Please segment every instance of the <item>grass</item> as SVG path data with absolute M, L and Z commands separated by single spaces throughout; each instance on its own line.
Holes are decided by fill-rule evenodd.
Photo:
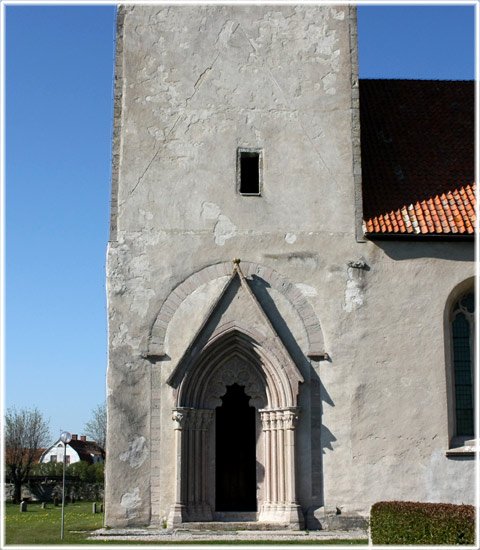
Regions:
M 46 508 L 42 509 L 40 503 L 28 503 L 26 512 L 20 512 L 20 506 L 7 503 L 5 507 L 5 545 L 25 545 L 78 544 L 84 542 L 91 543 L 85 540 L 89 532 L 102 527 L 103 517 L 102 513 L 92 514 L 92 502 L 78 502 L 73 504 L 66 504 L 65 509 L 64 540 L 61 540 L 61 506 L 55 507 L 52 503 L 48 503 Z M 80 533 L 76 531 L 86 531 Z
M 42 509 L 40 503 L 28 503 L 27 512 L 19 512 L 20 507 L 9 503 L 5 504 L 5 545 L 54 545 L 58 544 L 73 545 L 157 545 L 219 545 L 302 545 L 306 544 L 325 545 L 368 545 L 367 539 L 344 540 L 328 540 L 315 542 L 294 540 L 270 541 L 263 540 L 251 541 L 227 541 L 223 542 L 213 541 L 170 541 L 166 542 L 156 541 L 149 541 L 87 540 L 90 532 L 102 527 L 103 517 L 101 513 L 92 514 L 92 502 L 79 502 L 72 504 L 68 504 L 65 508 L 65 525 L 63 542 L 61 538 L 61 506 L 55 507 L 52 503 L 48 503 L 46 509 Z

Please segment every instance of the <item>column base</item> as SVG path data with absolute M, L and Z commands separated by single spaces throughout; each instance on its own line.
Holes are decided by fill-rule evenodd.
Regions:
M 277 521 L 277 505 L 273 503 L 269 502 L 265 502 L 262 506 L 259 514 L 258 521 L 266 523 L 275 522 Z
M 172 528 L 181 524 L 187 521 L 187 513 L 186 506 L 182 504 L 175 504 L 171 507 L 167 521 L 167 528 Z
M 270 523 L 277 523 L 283 527 L 290 529 L 299 530 L 303 529 L 305 524 L 303 513 L 301 508 L 298 504 L 292 503 L 267 503 L 269 502 L 263 504 L 258 520 L 259 522 Z
M 284 514 L 285 520 L 288 524 L 289 528 L 294 529 L 298 529 L 300 530 L 304 529 L 305 523 L 303 512 L 301 506 L 295 503 L 285 503 L 284 508 Z

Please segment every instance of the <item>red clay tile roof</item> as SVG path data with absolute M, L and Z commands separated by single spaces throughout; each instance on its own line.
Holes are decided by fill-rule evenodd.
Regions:
M 41 448 L 43 449 L 36 449 L 33 453 L 33 464 L 38 463 L 42 455 L 46 450 L 46 449 Z M 12 453 L 11 449 L 6 448 L 8 449 L 5 449 L 5 458 L 6 462 L 9 462 L 9 460 L 15 459 L 14 453 Z M 27 456 L 28 452 L 26 449 L 25 453 Z
M 76 440 L 72 439 L 69 444 L 78 454 L 81 460 L 86 461 L 92 464 L 93 460 L 92 455 L 96 455 L 98 457 L 103 457 L 103 451 L 96 443 L 92 441 L 88 441 Z
M 360 80 L 360 93 L 362 177 L 365 230 L 367 236 L 391 234 L 444 235 L 473 235 L 476 227 L 476 205 L 474 175 L 474 81 L 380 80 Z

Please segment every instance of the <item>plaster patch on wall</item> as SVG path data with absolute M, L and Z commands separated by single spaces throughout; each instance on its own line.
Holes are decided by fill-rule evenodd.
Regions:
M 350 279 L 347 282 L 345 293 L 345 300 L 344 311 L 351 312 L 355 309 L 363 304 L 363 294 L 361 288 L 358 287 L 355 281 Z
M 136 469 L 140 467 L 146 459 L 148 455 L 148 448 L 145 437 L 139 436 L 129 443 L 129 447 L 127 451 L 119 455 L 119 459 L 124 462 L 128 462 L 132 468 Z
M 140 208 L 139 210 L 139 214 L 141 218 L 142 218 L 146 221 L 147 220 L 152 220 L 153 218 L 153 214 Z
M 220 214 L 220 208 L 217 204 L 209 202 L 202 202 L 201 217 L 205 220 L 215 220 L 219 218 Z
M 129 346 L 134 349 L 138 349 L 142 340 L 141 337 L 133 338 L 131 337 L 126 324 L 125 323 L 121 323 L 117 331 L 112 331 L 112 347 L 123 346 Z
M 125 323 L 121 323 L 119 327 L 119 330 L 115 333 L 114 334 L 112 338 L 112 346 L 119 346 L 126 343 L 126 336 L 128 332 L 128 328 L 126 324 Z
M 140 491 L 139 487 L 135 487 L 132 492 L 128 492 L 123 495 L 120 502 L 121 506 L 125 508 L 126 512 L 127 518 L 133 518 L 138 515 L 133 511 L 141 505 Z
M 345 17 L 345 12 L 340 10 L 336 10 L 335 8 L 331 8 L 329 11 L 329 15 L 334 19 L 343 21 Z
M 150 280 L 151 268 L 150 261 L 146 254 L 130 259 L 130 269 L 132 273 L 141 274 L 141 276 L 134 277 L 128 281 L 127 286 L 129 291 L 132 296 L 132 301 L 130 307 L 130 311 L 142 317 L 146 315 L 148 309 L 149 301 L 155 294 L 154 290 L 148 286 Z
M 335 46 L 338 40 L 335 31 L 325 29 L 327 28 L 324 25 L 323 30 L 323 36 L 319 36 L 319 40 L 315 47 L 315 53 L 327 57 L 337 57 L 334 55 L 335 51 Z M 331 67 L 333 59 L 329 59 Z
M 214 229 L 215 243 L 222 246 L 226 243 L 224 242 L 236 235 L 237 231 L 236 227 L 227 216 L 219 215 L 218 220 L 216 224 Z
M 140 254 L 142 255 L 135 256 L 130 259 L 130 268 L 131 272 L 136 273 L 149 274 L 151 271 L 150 260 L 146 253 Z
M 152 289 L 143 287 L 139 284 L 133 296 L 133 300 L 131 305 L 130 310 L 140 316 L 144 317 L 148 310 L 148 306 L 150 298 L 154 297 L 155 293 Z M 139 278 L 135 279 L 138 280 Z
M 301 283 L 297 283 L 295 286 L 306 296 L 317 296 L 317 290 L 313 287 L 309 285 Z
M 297 240 L 297 236 L 295 234 L 287 233 L 285 236 L 285 240 L 288 244 L 292 244 Z
M 347 272 L 348 276 L 345 292 L 345 302 L 343 308 L 346 312 L 350 312 L 362 306 L 364 302 L 364 290 L 363 271 L 355 268 L 349 267 Z
M 126 287 L 124 275 L 119 268 L 120 262 L 124 253 L 125 246 L 120 246 L 116 247 L 109 243 L 107 250 L 107 294 L 121 295 L 126 291 Z
M 336 89 L 334 87 L 337 78 L 335 74 L 331 73 L 329 73 L 323 77 L 322 80 L 323 87 L 325 92 L 330 95 L 334 95 L 336 93 Z
M 166 137 L 165 133 L 163 129 L 156 126 L 151 126 L 147 128 L 148 133 L 157 141 L 165 141 Z

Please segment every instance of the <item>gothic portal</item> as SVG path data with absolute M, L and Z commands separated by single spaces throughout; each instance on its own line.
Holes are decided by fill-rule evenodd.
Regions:
M 176 494 L 169 521 L 172 525 L 189 521 L 207 521 L 228 517 L 228 512 L 237 512 L 236 517 L 252 518 L 252 514 L 261 521 L 272 521 L 288 525 L 303 525 L 303 517 L 297 500 L 295 484 L 295 428 L 299 410 L 297 403 L 298 385 L 304 380 L 255 296 L 236 261 L 231 275 L 203 325 L 167 382 L 176 389 L 176 406 L 174 410 L 176 462 Z

